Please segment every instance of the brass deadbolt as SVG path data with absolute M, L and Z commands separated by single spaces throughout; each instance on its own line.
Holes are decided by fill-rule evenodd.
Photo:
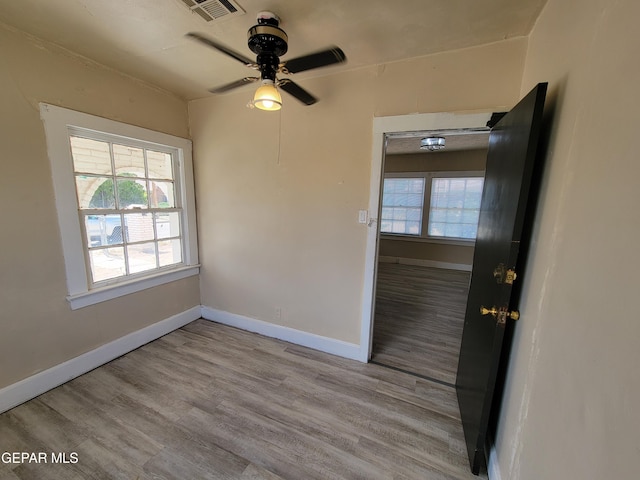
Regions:
M 481 305 L 480 310 L 481 315 L 491 315 L 497 319 L 499 324 L 504 324 L 507 317 L 517 321 L 520 317 L 520 313 L 516 310 L 510 311 L 505 307 L 499 309 L 494 306 L 490 309 L 489 309 Z

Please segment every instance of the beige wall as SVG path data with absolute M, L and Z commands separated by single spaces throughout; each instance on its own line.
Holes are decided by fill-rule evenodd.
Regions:
M 395 155 L 389 155 L 385 157 L 384 171 L 396 173 L 402 172 L 467 171 L 484 171 L 486 163 L 487 149 L 471 150 L 431 153 Z M 380 241 L 379 250 L 379 255 L 383 256 L 416 259 L 465 265 L 472 266 L 473 260 L 474 246 L 457 244 L 419 241 L 399 240 L 383 236 Z
M 484 171 L 486 163 L 487 149 L 470 150 L 432 153 L 393 155 L 386 155 L 385 160 L 384 171 L 389 173 L 408 172 L 441 171 Z
M 187 104 L 178 98 L 53 46 L 34 39 L 0 24 L 0 144 L 2 148 L 2 174 L 0 178 L 0 287 L 0 388 L 93 349 L 110 341 L 199 304 L 199 285 L 197 276 L 72 312 L 65 298 L 67 293 L 64 265 L 54 202 L 53 189 L 43 126 L 39 116 L 38 103 L 42 101 L 183 137 L 188 136 Z
M 552 115 L 545 175 L 521 309 L 521 317 L 516 330 L 502 417 L 497 437 L 497 453 L 503 479 L 638 479 L 637 459 L 640 452 L 640 376 L 637 369 L 640 364 L 640 324 L 637 304 L 640 264 L 637 242 L 640 235 L 640 196 L 637 140 L 640 121 L 640 64 L 637 60 L 640 43 L 637 27 L 640 5 L 636 0 L 596 0 L 588 2 L 549 0 L 531 35 L 522 85 L 522 95 L 538 81 L 550 81 L 548 109 Z
M 244 108 L 252 93 L 251 88 L 229 95 L 193 101 L 189 104 L 198 200 L 202 305 L 353 343 L 359 343 L 366 235 L 366 226 L 357 223 L 359 209 L 368 208 L 373 117 L 409 113 L 491 109 L 514 104 L 518 97 L 527 40 L 516 39 L 485 46 L 300 81 L 302 85 L 320 98 L 319 104 L 305 108 L 286 95 L 281 112 L 263 112 Z M 281 308 L 281 318 L 277 320 L 276 309 Z

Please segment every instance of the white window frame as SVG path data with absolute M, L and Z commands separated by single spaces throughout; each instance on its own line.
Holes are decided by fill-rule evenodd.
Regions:
M 56 206 L 64 257 L 68 292 L 67 300 L 73 310 L 199 274 L 199 267 L 192 154 L 192 145 L 190 140 L 151 130 L 44 103 L 40 103 L 40 114 L 45 130 L 48 154 L 51 166 Z M 88 275 L 88 268 L 80 220 L 70 140 L 70 133 L 74 128 L 120 137 L 129 142 L 141 141 L 173 149 L 177 152 L 176 191 L 182 206 L 182 216 L 184 251 L 184 262 L 173 268 L 151 271 L 147 274 L 123 278 L 107 285 L 92 287 Z
M 428 235 L 428 223 L 430 211 L 430 206 L 432 182 L 434 178 L 484 177 L 485 171 L 431 171 L 427 172 L 385 172 L 383 178 L 424 178 L 425 183 L 422 216 L 421 235 L 409 234 L 404 234 L 381 232 L 381 237 L 387 239 L 435 243 L 454 245 L 475 245 L 475 239 L 470 239 L 447 237 L 437 237 Z M 380 201 L 382 205 L 383 198 L 381 192 Z

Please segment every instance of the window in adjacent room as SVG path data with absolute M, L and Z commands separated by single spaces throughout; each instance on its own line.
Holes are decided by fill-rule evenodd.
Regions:
M 74 309 L 198 273 L 194 202 L 190 141 L 176 137 L 49 105 L 41 104 L 41 114 L 44 121 L 51 164 L 69 288 L 69 301 Z
M 383 184 L 381 222 L 381 233 L 385 234 L 417 239 L 474 241 L 476 237 L 484 179 L 481 172 L 423 172 L 419 173 L 402 173 L 386 174 Z
M 431 180 L 431 185 L 428 220 L 428 237 L 455 238 L 471 240 L 476 238 L 483 184 L 483 177 L 444 177 L 440 178 L 436 177 Z
M 383 184 L 382 208 L 381 223 L 381 231 L 385 233 L 390 233 L 412 235 L 420 236 L 422 229 L 422 221 L 425 186 L 425 178 L 385 178 Z

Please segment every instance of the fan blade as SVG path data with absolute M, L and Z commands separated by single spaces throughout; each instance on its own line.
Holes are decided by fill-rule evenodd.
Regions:
M 283 67 L 283 72 L 288 73 L 297 73 L 303 71 L 330 65 L 344 62 L 346 61 L 346 57 L 343 51 L 337 47 L 331 47 L 333 48 L 285 61 Z
M 278 81 L 278 86 L 283 90 L 291 95 L 306 105 L 311 105 L 317 102 L 316 98 L 304 89 L 294 82 L 288 79 L 283 79 Z
M 255 62 L 241 54 L 218 42 L 209 38 L 198 33 L 191 32 L 186 34 L 186 36 L 196 40 L 225 54 L 239 61 L 247 66 L 252 67 L 255 65 Z
M 225 93 L 233 89 L 240 87 L 249 83 L 252 83 L 259 80 L 259 77 L 246 77 L 241 79 L 215 88 L 209 89 L 209 92 L 216 94 Z

